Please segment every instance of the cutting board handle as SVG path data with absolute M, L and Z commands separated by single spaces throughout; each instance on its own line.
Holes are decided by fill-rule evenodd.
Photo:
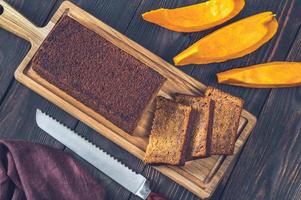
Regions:
M 31 42 L 32 45 L 37 43 L 43 41 L 47 34 L 43 30 L 43 28 L 40 28 L 36 26 L 23 16 L 17 11 L 7 3 L 2 0 L 0 0 L 0 27 L 30 42 Z

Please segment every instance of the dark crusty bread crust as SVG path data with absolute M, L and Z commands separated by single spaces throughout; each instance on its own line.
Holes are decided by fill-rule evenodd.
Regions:
M 189 124 L 191 132 L 191 138 L 190 147 L 187 155 L 187 159 L 199 158 L 203 158 L 208 156 L 210 144 L 210 140 L 211 132 L 209 132 L 213 129 L 209 127 L 209 123 L 212 122 L 213 117 L 214 101 L 207 97 L 200 96 L 196 96 L 180 94 L 176 94 L 175 98 L 176 102 L 184 104 L 192 107 L 192 113 L 193 117 Z
M 208 87 L 204 95 L 210 97 L 215 102 L 213 122 L 212 126 L 212 131 L 210 153 L 212 155 L 228 155 L 233 154 L 235 145 L 240 118 L 244 101 L 240 98 L 236 97 L 212 87 Z
M 141 116 L 146 108 L 156 96 L 165 79 L 163 76 L 128 54 L 94 32 L 85 27 L 68 16 L 63 16 L 43 43 L 34 57 L 32 61 L 32 69 L 44 79 L 103 116 L 114 124 L 128 133 L 133 133 Z
M 183 105 L 162 97 L 157 97 L 156 102 L 156 109 L 149 141 L 144 159 L 145 163 L 152 164 L 161 164 L 180 165 L 184 165 L 185 161 L 186 151 L 189 145 L 189 136 L 188 126 L 191 114 L 192 107 Z

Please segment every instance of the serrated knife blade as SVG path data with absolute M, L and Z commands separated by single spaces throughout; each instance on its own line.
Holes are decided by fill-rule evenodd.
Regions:
M 136 173 L 108 154 L 99 148 L 89 141 L 57 121 L 41 111 L 42 110 L 37 109 L 36 114 L 36 121 L 38 126 L 43 130 L 60 142 L 105 174 L 125 188 L 134 194 L 142 198 L 142 199 L 146 199 L 151 192 L 148 181 L 141 175 Z

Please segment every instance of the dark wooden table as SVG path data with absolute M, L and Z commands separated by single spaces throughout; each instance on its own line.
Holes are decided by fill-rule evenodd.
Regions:
M 240 59 L 219 64 L 212 64 L 204 66 L 191 65 L 180 69 L 202 82 L 222 89 L 245 99 L 246 103 L 245 108 L 258 117 L 258 124 L 246 144 L 236 162 L 229 170 L 211 199 L 245 199 L 301 199 L 301 87 L 286 89 L 246 89 L 228 86 L 218 85 L 215 77 L 215 73 L 228 69 L 271 61 L 301 61 L 301 0 L 246 0 L 245 10 L 231 21 L 232 22 L 238 19 L 264 11 L 270 10 L 277 14 L 279 29 L 277 35 L 268 43 L 255 52 Z M 34 117 L 36 108 L 42 109 L 75 130 L 84 134 L 102 148 L 150 180 L 153 191 L 162 194 L 171 199 L 198 199 L 194 195 L 158 172 L 98 134 L 81 122 L 77 120 L 20 84 L 14 79 L 13 74 L 30 47 L 29 43 L 1 29 L 0 34 L 0 138 L 19 139 L 45 144 L 66 151 L 70 151 L 38 128 L 35 123 Z M 172 32 L 151 24 L 144 22 L 141 17 L 142 12 L 161 7 L 167 7 L 172 8 L 202 2 L 199 0 L 75 0 L 74 2 L 84 9 L 169 62 L 171 62 L 172 57 L 199 39 L 213 30 L 190 34 Z M 46 24 L 63 0 L 6 0 L 14 7 L 38 26 L 42 26 Z M 124 189 L 75 155 L 72 155 L 77 159 L 99 180 L 104 184 L 108 193 L 108 199 L 138 199 Z

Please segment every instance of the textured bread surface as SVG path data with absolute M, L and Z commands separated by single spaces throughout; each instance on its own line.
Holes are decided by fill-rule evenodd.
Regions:
M 43 78 L 49 82 L 62 90 L 88 107 L 92 109 L 120 128 L 129 133 L 134 131 L 141 116 L 146 108 L 154 98 L 165 80 L 165 78 L 155 71 L 92 31 L 82 25 L 73 19 L 65 15 L 60 20 L 43 43 L 33 59 L 31 64 L 33 70 Z
M 189 124 L 191 132 L 191 138 L 190 147 L 187 153 L 187 159 L 198 158 L 203 158 L 208 156 L 210 146 L 211 132 L 212 129 L 209 126 L 209 122 L 212 126 L 213 113 L 214 105 L 214 101 L 207 97 L 178 94 L 175 97 L 176 102 L 193 107 L 192 108 L 192 112 L 194 117 L 190 120 Z
M 219 155 L 223 154 L 228 155 L 233 154 L 234 150 L 237 133 L 241 114 L 244 102 L 241 98 L 236 97 L 212 87 L 208 87 L 204 95 L 210 97 L 215 103 L 214 108 L 213 121 L 210 152 L 211 155 Z
M 189 145 L 189 135 L 188 126 L 191 112 L 192 108 L 161 97 L 157 97 L 156 102 L 156 109 L 149 141 L 144 159 L 145 163 L 154 164 L 162 164 L 179 165 L 183 165 L 185 162 L 186 151 Z

